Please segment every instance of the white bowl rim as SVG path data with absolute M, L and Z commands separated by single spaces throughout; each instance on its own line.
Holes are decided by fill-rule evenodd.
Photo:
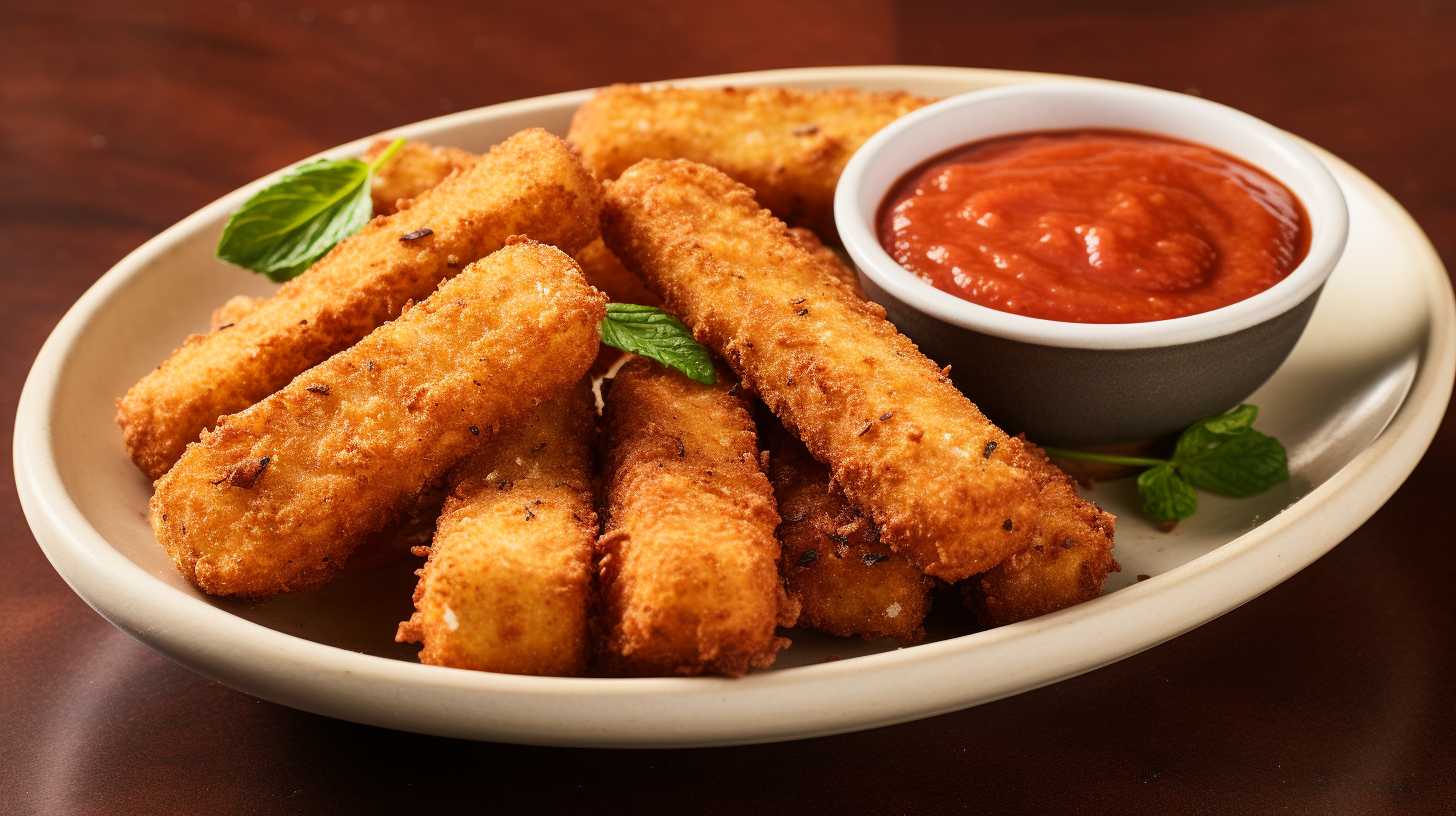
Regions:
M 833 215 L 844 246 L 863 274 L 893 298 L 943 322 L 980 333 L 1036 345 L 1088 349 L 1121 350 L 1177 346 L 1229 335 L 1274 319 L 1314 295 L 1333 271 L 1344 249 L 1348 232 L 1348 213 L 1343 194 L 1325 164 L 1297 138 L 1249 114 L 1209 100 L 1164 90 L 1124 84 L 1053 81 L 1027 83 L 968 92 L 947 98 L 907 114 L 876 133 L 850 158 L 836 190 Z M 938 289 L 899 265 L 878 242 L 873 222 L 862 217 L 862 200 L 873 193 L 876 210 L 888 189 L 868 190 L 865 177 L 878 160 L 916 130 L 934 128 L 949 115 L 1010 98 L 1033 97 L 1047 104 L 1078 95 L 1096 97 L 1165 110 L 1170 120 L 1184 113 L 1220 118 L 1227 127 L 1240 129 L 1266 143 L 1316 194 L 1302 201 L 1309 219 L 1311 238 L 1308 251 L 1297 267 L 1275 285 L 1244 300 L 1209 311 L 1172 319 L 1131 323 L 1081 323 L 1038 318 L 992 309 Z M 1027 127 L 1014 127 L 999 135 L 1027 132 Z M 995 128 L 974 140 L 996 138 Z M 934 156 L 917 156 L 911 167 Z M 1256 167 L 1260 164 L 1233 154 Z
M 659 726 L 620 719 L 617 732 L 562 736 L 529 732 L 506 715 L 491 731 L 492 738 L 539 744 L 604 746 L 725 745 L 824 735 L 910 720 L 1013 694 L 1092 669 L 1078 652 L 1109 637 L 1122 643 L 1114 651 L 1097 647 L 1102 666 L 1172 638 L 1273 587 L 1326 552 L 1368 518 L 1408 476 L 1440 427 L 1456 369 L 1456 303 L 1441 260 L 1417 224 L 1389 194 L 1332 155 L 1324 158 L 1337 165 L 1418 242 L 1433 330 L 1406 399 L 1378 438 L 1325 482 L 1274 518 L 1207 554 L 1111 595 L 1048 616 L 934 643 L 836 662 L 761 673 L 737 680 L 709 678 L 535 678 L 424 665 L 349 651 L 267 628 L 172 587 L 122 555 L 92 526 L 65 488 L 52 450 L 55 431 L 49 420 L 67 353 L 83 327 L 119 288 L 197 227 L 230 211 L 285 168 L 225 195 L 147 241 L 108 270 L 66 311 L 38 354 L 21 391 L 13 437 L 13 466 L 18 496 L 36 540 L 59 574 L 86 603 L 119 628 L 185 664 L 253 695 L 331 716 L 410 730 L 479 738 L 484 730 L 463 716 L 437 717 L 429 728 L 419 725 L 392 689 L 402 686 L 503 696 L 510 701 L 546 697 L 560 704 L 586 697 L 605 719 L 617 707 L 610 701 L 650 698 L 666 711 L 688 699 L 728 708 L 730 687 L 753 705 L 770 692 L 848 690 L 848 685 L 825 685 L 923 663 L 967 671 L 1007 653 L 1021 636 L 1083 644 L 1042 656 L 1031 684 L 1009 680 L 981 690 L 972 701 L 905 703 L 883 700 L 884 713 L 843 725 L 838 718 L 802 716 L 811 724 L 729 722 L 681 734 L 670 722 Z M 848 66 L 817 69 L 788 69 L 665 81 L 684 84 L 860 84 L 871 78 L 896 84 L 932 80 L 1020 82 L 1049 75 L 941 66 Z M 402 126 L 378 135 L 423 138 L 435 130 L 515 111 L 533 111 L 585 100 L 590 89 L 508 102 Z M 1162 621 L 1157 637 L 1145 631 L 1110 633 L 1100 628 L 1102 613 L 1116 610 Z M 288 689 L 277 677 L 289 671 L 325 677 L 333 686 L 325 697 Z M 361 151 L 377 137 L 372 135 L 319 153 L 335 157 Z M 366 709 L 354 698 L 374 691 L 396 704 Z M 1180 601 L 1179 588 L 1202 593 L 1196 605 Z M 1064 81 L 1103 84 L 1109 81 L 1065 76 Z

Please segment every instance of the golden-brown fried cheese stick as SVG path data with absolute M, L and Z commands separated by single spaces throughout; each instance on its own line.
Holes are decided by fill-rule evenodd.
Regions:
M 1031 545 L 990 571 L 965 583 L 965 597 L 984 626 L 996 626 L 1049 613 L 1099 596 L 1108 574 L 1119 569 L 1113 556 L 1115 517 L 1077 495 L 1073 481 L 1046 457 L 1040 448 L 1022 439 L 1027 449 L 1027 466 L 1040 486 L 1040 509 Z M 788 510 L 776 460 L 772 472 L 784 522 L 780 529 L 786 585 L 792 594 L 808 578 L 827 582 L 824 578 L 789 571 L 797 548 L 790 538 L 796 531 L 786 525 L 797 514 Z M 789 233 L 824 262 L 825 268 L 859 295 L 861 291 L 855 272 L 807 230 L 793 229 Z M 815 608 L 814 590 L 800 589 L 801 622 L 829 614 Z M 790 439 L 795 452 L 802 452 L 802 446 Z M 822 592 L 823 597 L 834 597 L 829 591 Z M 819 625 L 825 632 L 835 630 Z M 835 492 L 834 501 L 842 501 Z
M 660 86 L 616 85 L 602 89 L 576 112 L 567 138 L 581 149 L 584 163 L 602 179 L 614 179 L 641 158 L 685 159 L 713 165 L 754 190 L 760 203 L 786 221 L 815 229 L 822 235 L 835 235 L 831 206 L 837 181 L 850 156 L 873 134 L 897 118 L 933 100 L 898 92 L 869 92 L 854 90 L 795 90 L 779 88 L 691 88 Z
M 783 592 L 777 568 L 778 545 L 774 532 L 778 521 L 770 484 L 760 468 L 755 429 L 745 402 L 725 383 L 702 385 L 639 357 L 626 363 L 611 382 L 605 401 L 605 495 L 608 512 L 607 531 L 599 542 L 600 646 L 603 668 L 612 673 L 642 675 L 745 674 L 750 668 L 767 667 L 788 641 L 775 636 L 775 625 L 792 623 L 793 607 Z
M 463 172 L 480 160 L 479 155 L 458 148 L 434 145 L 417 141 L 406 141 L 391 159 L 373 173 L 370 181 L 374 215 L 389 215 L 408 205 L 412 200 L 438 185 L 455 172 Z M 379 139 L 364 153 L 363 160 L 370 163 L 387 149 L 392 140 Z
M 569 394 L 550 400 L 512 422 L 451 473 L 451 492 L 442 511 L 414 596 L 415 614 L 398 628 L 397 641 L 423 644 L 419 659 L 424 663 L 479 670 L 532 675 L 579 675 L 588 660 L 588 618 L 594 545 L 598 532 L 591 478 L 591 446 L 596 411 L 589 383 L 582 381 Z
M 599 238 L 576 253 L 575 257 L 589 283 L 607 295 L 609 301 L 657 306 L 661 301 L 603 245 Z M 214 311 L 211 321 L 211 331 L 228 328 L 267 299 L 240 295 L 232 298 Z M 603 344 L 591 373 L 592 377 L 604 374 L 624 353 Z M 813 244 L 832 257 L 834 252 L 824 247 L 808 230 L 800 230 Z
M 786 591 L 800 606 L 799 625 L 843 637 L 893 638 L 904 644 L 924 639 L 923 623 L 929 609 L 932 580 L 919 572 L 902 554 L 894 553 L 880 540 L 877 528 L 830 485 L 828 471 L 770 417 L 763 424 L 770 454 L 770 473 L 781 518 L 778 533 L 782 551 L 780 563 Z
M 574 262 L 559 250 L 532 242 L 517 242 L 477 262 L 425 300 L 247 410 L 223 418 L 159 480 L 149 508 L 153 530 L 184 576 L 210 594 L 254 597 L 315 586 L 329 578 L 363 538 L 386 523 L 480 444 L 499 424 L 561 394 L 581 377 L 597 353 L 597 325 L 605 313 L 604 297 L 588 286 Z
M 1079 496 L 1073 481 L 1050 461 L 1040 448 L 1025 441 L 1028 466 L 1039 484 L 1040 510 L 1029 548 L 1017 553 L 992 570 L 972 580 L 967 597 L 983 626 L 998 626 L 1042 615 L 1098 597 L 1108 574 L 1119 569 L 1113 555 L 1115 517 Z
M 860 299 L 791 236 L 784 224 L 757 205 L 750 190 L 711 167 L 690 162 L 644 160 L 608 186 L 602 229 L 609 248 L 640 274 L 699 338 L 730 363 L 739 376 L 831 472 L 836 486 L 880 527 L 883 539 L 928 574 L 952 582 L 990 569 L 1028 545 L 1037 511 L 1037 490 L 1021 444 L 993 425 L 915 345 L 885 320 L 882 308 Z
M 495 148 L 470 170 L 458 173 L 414 201 L 410 209 L 372 220 L 361 232 L 342 242 L 310 269 L 249 310 L 229 328 L 190 338 L 159 367 L 145 376 L 119 401 L 117 417 L 128 453 L 144 472 L 154 478 L 164 473 L 198 435 L 221 416 L 239 411 L 276 391 L 301 372 L 354 343 L 381 323 L 396 317 L 407 302 L 422 299 L 464 265 L 499 248 L 510 235 L 523 234 L 572 252 L 596 238 L 601 189 L 562 140 L 535 128 L 518 133 Z
M 405 142 L 392 159 L 374 173 L 372 180 L 374 214 L 389 214 L 395 212 L 401 202 L 409 207 L 409 201 L 439 184 L 453 173 L 467 169 L 480 159 L 477 155 L 457 148 L 438 146 L 416 141 Z M 654 305 L 661 301 L 597 239 L 573 254 L 588 280 L 613 302 Z M 381 139 L 371 146 L 364 156 L 365 161 L 375 159 L 391 142 Z

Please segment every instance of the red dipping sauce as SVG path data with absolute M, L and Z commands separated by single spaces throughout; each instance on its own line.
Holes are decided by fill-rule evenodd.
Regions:
M 1276 284 L 1298 265 L 1310 247 L 1308 219 L 1299 200 L 1277 180 L 1238 159 L 1199 145 L 1134 131 L 1078 130 L 1019 134 L 973 143 L 929 160 L 903 177 L 887 194 L 876 220 L 879 242 L 900 265 L 944 291 L 998 310 L 1040 318 L 1085 323 L 1126 323 L 1161 320 L 1209 311 L 1247 298 Z

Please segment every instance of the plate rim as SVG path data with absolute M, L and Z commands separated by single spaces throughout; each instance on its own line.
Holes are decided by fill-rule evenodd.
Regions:
M 12 464 L 23 513 L 44 554 L 73 591 L 107 620 L 150 646 L 245 693 L 330 716 L 428 733 L 546 744 L 641 746 L 734 744 L 816 736 L 902 722 L 1010 696 L 1115 662 L 1199 626 L 1268 591 L 1330 550 L 1373 514 L 1406 479 L 1433 439 L 1447 408 L 1456 371 L 1456 302 L 1442 262 L 1424 232 L 1394 198 L 1349 164 L 1316 147 L 1317 153 L 1343 181 L 1355 183 L 1414 241 L 1429 312 L 1428 334 L 1411 386 L 1391 420 L 1372 443 L 1311 492 L 1250 531 L 1170 571 L 1079 606 L 1018 624 L 847 660 L 770 671 L 735 680 L 712 678 L 540 678 L 453 669 L 364 654 L 286 634 L 244 619 L 165 583 L 111 547 L 67 495 L 51 450 L 55 434 L 48 419 L 69 351 L 81 330 L 117 290 L 199 226 L 229 211 L 286 167 L 218 198 L 145 242 L 102 274 L 64 314 L 42 346 L 27 376 L 16 412 Z M 725 703 L 729 687 L 745 700 L 767 703 L 772 695 L 802 693 L 806 686 L 884 683 L 909 666 L 943 671 L 960 663 L 1024 649 L 1023 641 L 1072 641 L 1100 631 L 1096 624 L 1156 617 L 1161 623 L 1141 634 L 1121 631 L 1117 647 L 1087 646 L 1039 657 L 1040 665 L 1024 669 L 1034 679 L 989 683 L 959 695 L 943 681 L 934 700 L 888 706 L 873 714 L 821 713 L 800 726 L 752 722 L 764 718 L 720 717 L 707 729 L 643 720 L 619 729 L 537 729 L 519 723 L 450 722 L 446 714 L 370 710 L 371 684 L 403 684 L 440 692 L 499 695 L 498 707 L 509 707 L 513 699 L 625 701 L 641 698 L 658 707 L 668 698 L 673 708 Z M 972 68 L 898 65 L 787 69 L 662 80 L 672 84 L 815 84 L 938 79 L 985 84 L 1037 81 L 1110 82 L 1094 78 Z M 354 153 L 380 135 L 411 137 L 460 125 L 581 103 L 593 88 L 506 102 L 416 122 L 319 152 L 318 157 Z M 339 684 L 339 699 L 298 687 L 288 676 L 323 669 Z M 1256 577 L 1219 586 L 1209 578 L 1241 571 Z M 1203 591 L 1193 609 L 1179 600 L 1190 585 Z M 1295 526 L 1311 531 L 1302 537 L 1280 535 Z

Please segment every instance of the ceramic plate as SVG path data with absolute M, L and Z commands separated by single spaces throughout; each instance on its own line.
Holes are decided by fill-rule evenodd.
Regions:
M 211 252 L 225 218 L 258 184 L 227 195 L 149 241 L 100 278 L 64 316 L 37 357 L 19 403 L 14 446 L 17 488 L 34 535 L 57 570 L 80 596 L 115 625 L 162 652 L 245 693 L 316 713 L 405 730 L 469 738 L 558 745 L 687 746 L 792 739 L 886 725 L 973 706 L 1085 672 L 1168 640 L 1261 594 L 1328 551 L 1372 514 L 1407 477 L 1434 435 L 1449 399 L 1456 349 L 1451 288 L 1446 273 L 1426 238 L 1395 201 L 1352 167 L 1321 151 L 1349 199 L 1350 243 L 1299 346 L 1270 382 L 1250 399 L 1262 407 L 1259 427 L 1286 442 L 1293 480 L 1255 500 L 1227 501 L 1202 495 L 1199 515 L 1167 535 L 1139 520 L 1128 483 L 1100 484 L 1091 496 L 1120 516 L 1117 556 L 1123 567 L 1100 599 L 1055 614 L 986 632 L 932 631 L 930 642 L 907 648 L 794 634 L 795 644 L 773 669 L 744 678 L 582 679 L 521 677 L 421 665 L 391 641 L 395 623 L 408 614 L 413 564 L 404 559 L 367 559 L 325 590 L 250 604 L 209 600 L 182 580 L 154 540 L 144 517 L 150 486 L 125 457 L 113 418 L 113 401 L 190 332 L 204 330 L 211 309 L 234 294 L 267 292 L 267 281 L 214 260 Z M 948 68 L 860 67 L 765 72 L 689 80 L 693 84 L 771 84 L 806 88 L 844 86 L 944 95 L 1051 76 Z M 529 125 L 562 133 L 589 90 L 503 104 L 415 124 L 387 134 L 480 150 Z M 370 139 L 329 150 L 329 155 L 356 155 Z

